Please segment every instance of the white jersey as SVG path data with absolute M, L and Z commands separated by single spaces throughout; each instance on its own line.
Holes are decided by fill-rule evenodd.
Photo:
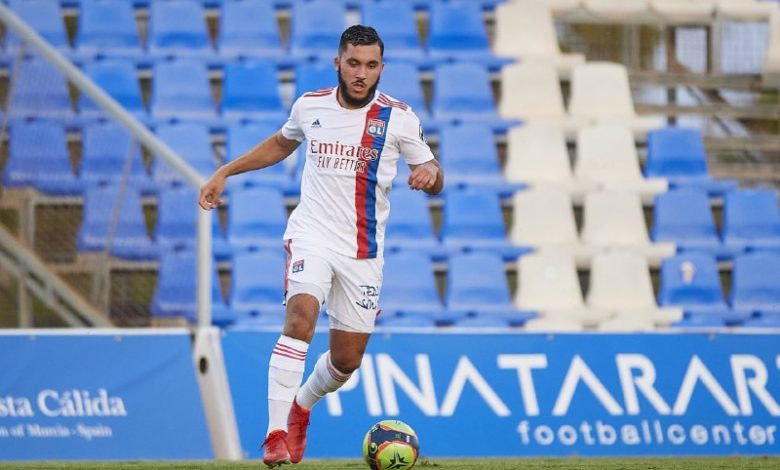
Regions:
M 294 103 L 288 120 L 281 131 L 285 138 L 305 142 L 306 158 L 302 179 L 300 203 L 290 215 L 284 239 L 302 239 L 342 254 L 356 258 L 375 258 L 383 254 L 385 226 L 389 213 L 388 195 L 397 170 L 398 157 L 402 154 L 406 164 L 415 165 L 424 163 L 434 158 L 424 138 L 418 118 L 407 105 L 377 91 L 372 101 L 360 109 L 344 109 L 337 100 L 337 88 L 328 88 L 304 94 Z

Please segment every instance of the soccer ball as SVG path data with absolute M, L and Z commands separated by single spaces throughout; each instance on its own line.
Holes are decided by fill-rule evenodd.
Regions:
M 404 422 L 396 420 L 385 420 L 375 424 L 366 434 L 363 443 L 363 455 L 371 470 L 407 470 L 412 468 L 416 462 L 419 451 L 419 444 L 417 436 L 413 429 Z

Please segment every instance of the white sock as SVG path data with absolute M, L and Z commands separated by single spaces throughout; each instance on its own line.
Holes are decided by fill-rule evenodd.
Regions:
M 282 335 L 276 343 L 269 362 L 268 377 L 268 433 L 277 429 L 287 432 L 287 419 L 292 402 L 301 383 L 303 375 L 306 355 L 309 345 L 304 341 Z
M 346 374 L 336 369 L 330 361 L 330 352 L 328 351 L 318 359 L 314 369 L 304 384 L 298 391 L 296 395 L 296 401 L 303 408 L 310 409 L 326 394 L 337 390 L 350 378 L 351 374 Z

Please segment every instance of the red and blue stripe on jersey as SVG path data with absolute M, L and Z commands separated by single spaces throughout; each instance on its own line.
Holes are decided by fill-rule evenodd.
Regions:
M 355 206 L 357 216 L 356 220 L 357 236 L 357 252 L 356 257 L 359 259 L 376 258 L 378 249 L 376 237 L 377 224 L 376 213 L 376 197 L 377 173 L 379 165 L 391 114 L 392 106 L 383 106 L 375 102 L 367 112 L 365 122 L 361 144 L 364 147 L 376 149 L 378 154 L 375 159 L 367 162 L 365 173 L 356 172 Z M 369 134 L 368 129 L 369 123 L 373 120 L 381 120 L 384 124 L 384 130 L 381 135 Z

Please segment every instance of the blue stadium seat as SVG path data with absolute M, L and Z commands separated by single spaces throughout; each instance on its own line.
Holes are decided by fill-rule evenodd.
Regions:
M 426 257 L 414 252 L 399 252 L 385 254 L 384 279 L 380 299 L 381 317 L 383 322 L 389 318 L 397 316 L 419 316 L 428 317 L 438 322 L 450 323 L 454 320 L 448 317 L 439 297 L 431 261 Z
M 479 315 L 470 315 L 456 319 L 452 326 L 459 328 L 476 328 L 507 329 L 512 326 L 510 320 L 504 316 L 492 314 L 481 314 Z
M 337 53 L 336 49 L 342 33 L 346 26 L 346 9 L 343 3 L 330 0 L 315 0 L 308 2 L 298 2 L 293 5 L 290 36 L 290 52 L 294 58 L 314 60 L 318 59 L 331 60 Z
M 430 258 L 440 260 L 446 258 L 447 252 L 440 244 L 435 235 L 427 198 L 425 194 L 421 192 L 402 187 L 398 187 L 391 192 L 389 197 L 391 210 L 385 233 L 385 252 L 413 250 L 424 254 Z
M 218 51 L 220 56 L 226 59 L 267 59 L 283 67 L 288 67 L 292 65 L 287 53 L 282 48 L 279 36 L 279 30 L 273 5 L 269 2 L 262 0 L 227 0 L 222 6 L 222 13 L 220 17 L 220 34 L 218 40 Z
M 10 123 L 10 142 L 8 160 L 3 171 L 3 184 L 8 187 L 16 187 L 33 186 L 42 192 L 57 195 L 69 195 L 80 194 L 83 189 L 72 168 L 68 151 L 65 129 L 61 123 L 46 121 L 18 121 Z
M 766 313 L 760 312 L 751 318 L 743 323 L 743 327 L 756 328 L 780 328 L 780 314 L 774 313 Z
M 145 62 L 145 52 L 141 44 L 139 37 L 132 5 L 128 2 L 123 0 L 81 0 L 79 20 L 79 25 L 75 40 L 76 54 L 81 59 L 89 58 L 93 59 L 98 56 L 110 56 L 114 58 L 124 58 L 131 59 L 139 63 Z
M 129 59 L 106 59 L 86 63 L 83 67 L 84 73 L 128 111 L 144 123 L 149 123 L 149 117 L 142 98 L 136 67 Z M 87 96 L 82 93 L 80 101 L 80 116 L 86 120 L 101 118 L 108 118 L 106 112 Z
M 422 89 L 419 79 L 419 72 L 414 64 L 399 61 L 385 64 L 379 87 L 380 91 L 385 92 L 393 98 L 401 101 L 409 105 L 420 120 L 425 132 L 430 133 L 437 132 L 440 124 L 434 120 L 424 100 Z
M 497 192 L 501 197 L 509 197 L 517 191 L 524 188 L 525 184 L 507 182 L 502 174 L 494 135 L 490 127 L 484 124 L 476 123 L 463 123 L 465 124 L 444 126 L 440 131 L 439 140 L 439 154 L 447 179 L 448 188 L 459 187 L 471 187 L 487 189 Z
M 280 126 L 267 123 L 255 123 L 245 124 L 233 123 L 227 128 L 226 157 L 226 162 L 232 161 L 251 149 L 263 140 L 278 131 Z M 268 186 L 283 191 L 288 191 L 292 183 L 291 178 L 287 173 L 285 163 L 280 162 L 272 166 L 259 170 L 247 172 L 232 176 L 228 180 L 228 187 L 230 191 L 246 187 L 257 186 Z
M 436 322 L 432 317 L 423 315 L 412 315 L 400 313 L 393 316 L 386 316 L 383 314 L 377 317 L 376 324 L 378 327 L 391 329 L 400 328 L 436 328 Z
M 511 245 L 507 239 L 499 197 L 493 192 L 468 188 L 464 190 L 448 191 L 445 197 L 444 211 L 441 235 L 444 246 L 452 252 L 471 251 L 491 251 L 499 254 L 506 260 L 513 260 L 525 253 L 529 252 L 531 248 Z
M 262 250 L 246 253 L 235 257 L 232 266 L 232 286 L 228 302 L 229 306 L 234 310 L 247 316 L 251 311 L 253 315 L 284 317 L 285 309 L 283 303 L 285 292 L 284 287 L 286 256 L 282 248 L 275 250 Z
M 709 198 L 703 190 L 695 188 L 679 188 L 656 196 L 654 204 L 654 220 L 651 232 L 651 237 L 654 242 L 671 242 L 675 243 L 679 251 L 685 252 L 692 251 L 701 251 L 709 253 L 720 259 L 729 259 L 743 249 L 724 245 L 719 236 L 714 221 Z
M 748 317 L 743 313 L 732 311 L 725 302 L 717 265 L 715 260 L 710 254 L 698 252 L 690 252 L 663 260 L 661 268 L 661 275 L 658 299 L 659 307 L 680 307 L 684 309 L 685 317 L 683 323 L 677 326 L 690 326 L 698 321 L 697 317 L 708 318 L 714 318 L 728 325 L 738 324 Z
M 214 127 L 219 121 L 212 99 L 207 67 L 199 62 L 188 60 L 175 60 L 156 64 L 154 68 L 152 83 L 151 106 L 152 117 L 159 122 L 166 122 L 182 120 L 201 122 Z
M 267 121 L 280 125 L 287 119 L 287 113 L 283 106 L 280 94 L 276 68 L 269 63 L 253 62 L 254 63 L 243 62 L 226 64 L 224 71 L 222 106 L 222 117 L 227 120 L 256 121 Z
M 197 227 L 197 191 L 189 186 L 177 185 L 172 185 L 161 188 L 158 193 L 157 212 L 157 221 L 154 234 L 155 241 L 163 250 L 180 249 L 187 249 L 192 250 L 196 247 Z M 212 213 L 212 247 L 215 258 L 219 261 L 227 260 L 232 254 L 221 230 L 217 213 Z
M 269 248 L 279 248 L 283 246 L 283 236 L 286 226 L 288 217 L 283 196 L 279 190 L 268 187 L 253 187 L 251 188 L 231 191 L 228 212 L 227 238 L 234 251 Z
M 147 233 L 145 217 L 142 208 L 140 192 L 135 188 L 130 187 L 122 188 L 115 186 L 96 186 L 86 188 L 82 222 L 78 232 L 76 246 L 78 250 L 83 252 L 108 251 L 115 257 L 134 260 L 149 260 L 156 259 L 159 253 L 158 248 L 152 241 Z
M 53 119 L 61 121 L 69 125 L 74 124 L 75 114 L 72 107 L 67 82 L 62 73 L 46 60 L 32 58 L 25 58 L 19 65 L 17 76 L 13 78 L 13 87 L 12 94 L 9 98 L 7 112 L 10 119 Z
M 684 187 L 693 187 L 705 190 L 711 195 L 720 195 L 727 191 L 736 187 L 736 182 L 732 180 L 715 180 L 710 176 L 701 132 L 695 129 L 672 127 L 667 127 L 648 132 L 647 140 L 647 159 L 645 167 L 645 173 L 648 178 L 655 177 L 668 179 L 671 188 Z
M 151 1 L 148 38 L 148 50 L 150 55 L 156 59 L 185 58 L 201 60 L 213 64 L 219 63 L 217 56 L 209 41 L 206 21 L 202 4 L 194 0 Z
M 156 135 L 206 179 L 210 178 L 216 167 L 208 130 L 204 125 L 196 123 L 163 124 L 157 128 Z M 160 185 L 181 182 L 185 179 L 172 168 L 159 156 L 155 156 L 152 166 L 152 173 L 155 181 Z
M 338 85 L 337 71 L 335 71 L 332 62 L 303 63 L 296 66 L 294 79 L 295 91 L 294 97 L 296 98 L 307 92 L 329 87 L 334 87 Z
M 769 252 L 757 252 L 739 255 L 735 258 L 732 273 L 732 285 L 729 300 L 732 309 L 741 313 L 750 314 L 764 313 L 769 314 L 775 314 L 780 313 L 780 255 Z
M 739 189 L 726 193 L 724 200 L 723 221 L 723 238 L 726 245 L 737 250 L 769 250 L 780 251 L 780 210 L 777 199 L 778 195 L 775 190 L 765 189 Z
M 504 133 L 514 122 L 502 119 L 497 113 L 488 73 L 485 67 L 472 63 L 455 63 L 436 66 L 434 74 L 433 100 L 432 105 L 434 117 L 441 122 L 459 123 L 464 122 L 477 122 L 489 125 L 495 132 Z
M 512 302 L 503 261 L 499 255 L 487 252 L 454 255 L 450 258 L 445 299 L 445 303 L 448 309 L 453 315 L 467 316 L 496 316 L 507 321 L 513 326 L 520 326 L 528 320 L 537 317 L 536 313 L 516 310 Z
M 157 283 L 150 307 L 152 316 L 160 318 L 171 317 L 184 317 L 192 323 L 196 323 L 197 307 L 197 260 L 195 254 L 191 251 L 186 250 L 182 251 L 172 250 L 163 252 L 160 258 L 160 264 Z M 219 326 L 227 326 L 235 320 L 236 314 L 225 305 L 218 278 L 215 263 L 213 263 L 212 284 L 212 323 Z
M 144 193 L 152 193 L 157 188 L 147 171 L 144 163 L 140 144 L 134 140 L 128 130 L 116 123 L 107 122 L 105 123 L 92 123 L 85 125 L 82 131 L 82 156 L 79 171 L 79 178 L 85 186 L 102 185 L 118 186 L 126 176 L 129 185 L 140 190 Z M 125 177 L 125 169 L 129 158 L 133 159 Z
M 58 0 L 10 0 L 7 5 L 10 9 L 49 43 L 67 55 L 71 54 L 72 50 L 67 36 L 63 14 Z M 15 52 L 21 44 L 21 39 L 17 34 L 9 33 L 10 29 L 6 29 L 6 48 L 11 52 Z
M 363 24 L 370 25 L 376 29 L 383 41 L 385 47 L 384 58 L 386 62 L 394 63 L 396 62 L 412 64 L 420 69 L 430 69 L 434 64 L 421 44 L 418 31 L 416 18 L 411 3 L 403 2 L 367 2 L 362 5 L 362 18 Z
M 480 64 L 486 66 L 492 71 L 496 71 L 513 60 L 496 57 L 491 51 L 480 4 L 471 1 L 457 0 L 432 2 L 430 15 L 428 45 L 430 57 L 441 62 L 461 61 Z

